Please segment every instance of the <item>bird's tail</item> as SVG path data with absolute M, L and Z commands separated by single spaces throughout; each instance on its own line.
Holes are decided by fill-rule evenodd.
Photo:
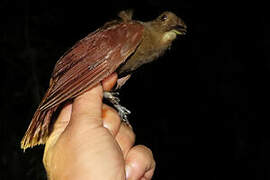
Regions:
M 52 107 L 54 108 L 49 108 L 44 110 L 40 110 L 40 108 L 45 101 L 46 103 L 47 98 L 50 93 L 51 89 L 51 85 L 50 87 L 47 91 L 40 104 L 34 115 L 30 124 L 22 140 L 21 141 L 21 149 L 23 149 L 25 151 L 27 148 L 37 146 L 35 145 L 45 144 L 49 135 L 49 130 L 53 113 L 55 112 L 58 107 L 58 106 Z
M 21 141 L 21 148 L 25 151 L 26 148 L 37 146 L 35 145 L 45 144 L 49 134 L 49 127 L 52 116 L 52 115 L 57 108 L 58 107 L 54 107 L 54 108 L 42 111 L 38 109 L 36 111 L 28 128 L 22 140 Z

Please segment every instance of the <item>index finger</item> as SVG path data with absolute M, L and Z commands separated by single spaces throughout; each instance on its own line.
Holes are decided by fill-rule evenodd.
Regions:
M 84 126 L 91 126 L 93 127 L 102 126 L 102 107 L 103 89 L 107 91 L 108 91 L 113 87 L 117 80 L 117 75 L 118 74 L 114 73 L 113 74 L 103 80 L 102 83 L 103 87 L 99 84 L 83 94 L 74 99 L 73 105 L 72 108 L 71 120 L 70 121 L 69 126 L 75 125 Z
M 81 95 L 75 98 L 73 104 L 72 108 L 72 112 L 70 122 L 68 126 L 75 126 L 73 127 L 80 126 L 81 128 L 88 127 L 93 127 L 102 126 L 102 121 L 101 117 L 102 111 L 102 105 L 103 91 L 102 86 L 99 84 L 94 87 L 88 91 Z

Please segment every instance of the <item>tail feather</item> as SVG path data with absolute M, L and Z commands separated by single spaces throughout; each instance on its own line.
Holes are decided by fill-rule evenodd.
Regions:
M 59 107 L 57 106 L 43 110 L 40 110 L 40 108 L 46 101 L 51 91 L 53 82 L 54 81 L 50 80 L 50 86 L 46 93 L 45 94 L 38 108 L 34 114 L 34 115 L 30 124 L 22 140 L 21 141 L 21 149 L 26 150 L 27 148 L 37 146 L 35 145 L 45 144 L 49 135 L 49 130 L 51 123 L 51 119 L 53 114 L 56 110 Z
M 49 134 L 49 128 L 51 120 L 52 115 L 57 108 L 58 107 L 54 107 L 54 108 L 42 111 L 41 112 L 38 108 L 34 115 L 30 124 L 22 140 L 21 141 L 21 148 L 25 151 L 27 148 L 42 144 L 45 144 Z

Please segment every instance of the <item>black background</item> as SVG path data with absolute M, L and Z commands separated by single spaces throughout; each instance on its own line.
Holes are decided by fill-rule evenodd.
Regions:
M 269 21 L 266 17 L 267 11 L 267 5 L 258 1 L 245 2 L 221 1 L 200 1 L 190 0 L 174 1 L 170 0 L 118 1 L 83 1 L 79 0 L 71 1 L 4 0 L 0 2 L 1 19 L 0 38 L 1 80 L 1 129 L 0 179 L 45 179 L 45 174 L 41 163 L 43 147 L 37 147 L 24 153 L 19 148 L 19 143 L 41 98 L 48 86 L 49 78 L 55 63 L 61 55 L 77 41 L 101 26 L 107 21 L 116 18 L 117 12 L 124 9 L 133 8 L 135 13 L 133 18 L 145 21 L 153 19 L 166 9 L 172 11 L 184 20 L 188 26 L 188 34 L 174 42 L 172 48 L 162 57 L 157 61 L 140 69 L 121 90 L 121 102 L 134 113 L 129 117 L 137 137 L 137 144 L 143 144 L 152 149 L 157 163 L 154 179 L 269 179 L 269 152 L 270 148 L 268 131 L 269 111 L 269 56 Z

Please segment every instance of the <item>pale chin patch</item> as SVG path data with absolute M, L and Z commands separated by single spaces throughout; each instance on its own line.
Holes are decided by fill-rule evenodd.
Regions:
M 164 43 L 169 42 L 170 42 L 176 38 L 177 34 L 175 31 L 176 30 L 172 30 L 170 31 L 165 33 L 163 36 L 162 40 Z

